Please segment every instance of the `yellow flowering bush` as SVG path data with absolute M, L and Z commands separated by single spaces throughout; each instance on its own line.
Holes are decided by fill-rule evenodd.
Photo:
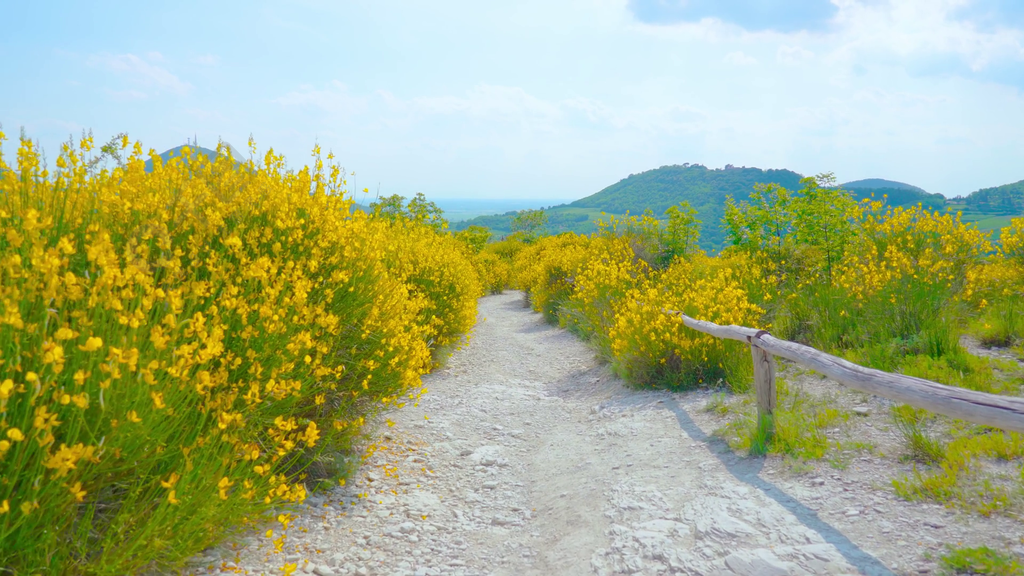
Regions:
M 698 319 L 726 325 L 731 324 L 760 328 L 763 309 L 751 301 L 741 276 L 752 272 L 746 258 L 739 256 L 727 259 L 696 255 L 688 260 L 678 259 L 667 269 L 620 299 L 615 314 L 615 323 L 610 332 L 613 367 L 630 381 L 640 384 L 674 388 L 716 384 L 723 379 L 734 389 L 748 388 L 752 362 L 748 346 L 736 342 L 726 341 L 685 327 L 680 317 L 664 310 L 679 311 Z
M 480 281 L 486 291 L 492 294 L 499 294 L 512 283 L 512 262 L 489 250 L 483 250 L 473 258 Z
M 430 365 L 430 347 L 450 343 L 472 325 L 479 286 L 472 261 L 454 243 L 424 226 L 385 222 L 351 208 L 340 169 L 314 151 L 313 166 L 287 172 L 282 158 L 270 151 L 258 162 L 239 163 L 223 156 L 210 163 L 200 155 L 164 165 L 152 152 L 153 170 L 146 173 L 141 146 L 136 142 L 126 163 L 110 170 L 90 168 L 91 138 L 83 138 L 77 150 L 65 145 L 52 173 L 45 170 L 31 141 L 23 139 L 11 166 L 0 151 L 0 445 L 0 564 L 19 573 L 123 574 L 176 565 L 277 505 L 305 498 L 307 465 L 315 460 L 327 467 L 333 455 L 350 449 L 368 415 L 411 394 Z
M 427 342 L 432 348 L 446 348 L 457 342 L 476 322 L 476 301 L 483 293 L 475 263 L 463 244 L 448 234 L 440 234 L 432 228 L 407 219 L 389 220 L 385 219 L 374 222 L 383 228 L 382 233 L 391 240 L 384 252 L 384 260 L 408 288 L 412 299 L 420 301 L 418 318 L 416 324 L 424 328 Z
M 968 279 L 971 272 L 983 264 L 986 253 L 993 249 L 985 234 L 959 220 L 959 216 L 915 207 L 866 212 L 861 224 L 861 231 L 837 269 L 837 284 L 840 290 L 841 314 L 855 321 L 846 321 L 849 331 L 830 342 L 830 346 L 861 347 L 870 344 L 890 349 L 868 361 L 877 368 L 892 369 L 891 363 L 906 353 L 925 353 L 935 357 L 959 352 L 959 328 L 965 317 L 961 304 L 968 296 Z
M 577 272 L 571 295 L 559 311 L 559 318 L 562 325 L 579 332 L 590 339 L 603 351 L 609 351 L 608 330 L 616 324 L 615 309 L 620 300 L 645 281 L 652 271 L 649 264 L 637 256 L 629 240 L 618 236 L 595 237 L 589 244 L 586 259 Z
M 1003 229 L 1000 240 L 1001 244 L 999 252 L 988 258 L 984 265 L 971 268 L 968 272 L 963 299 L 980 312 L 972 325 L 972 331 L 985 345 L 1008 346 L 1020 343 L 1024 338 L 1024 217 L 1011 220 L 1011 225 Z
M 515 287 L 528 293 L 533 309 L 544 314 L 550 321 L 557 319 L 558 310 L 567 300 L 572 293 L 576 274 L 581 265 L 587 260 L 588 255 L 587 248 L 591 242 L 591 238 L 573 233 L 566 233 L 555 236 L 546 236 L 518 252 L 513 263 Z

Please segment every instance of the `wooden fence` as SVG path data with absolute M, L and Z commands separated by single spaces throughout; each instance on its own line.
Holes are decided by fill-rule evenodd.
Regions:
M 666 313 L 680 316 L 687 327 L 720 338 L 740 341 L 750 345 L 753 359 L 759 423 L 770 435 L 773 430 L 773 416 L 776 403 L 775 368 L 775 356 L 787 359 L 819 372 L 848 387 L 955 418 L 1012 431 L 1024 432 L 1024 399 L 991 394 L 945 385 L 919 378 L 886 372 L 861 366 L 802 344 L 775 338 L 766 331 L 732 325 L 724 326 L 692 318 L 678 311 L 662 310 Z

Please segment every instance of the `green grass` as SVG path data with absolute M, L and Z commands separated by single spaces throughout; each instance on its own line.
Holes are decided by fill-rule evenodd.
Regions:
M 939 563 L 944 573 L 958 575 L 969 575 L 978 574 L 1002 576 L 1018 576 L 1024 574 L 1024 568 L 1015 557 L 1007 553 L 994 550 L 986 546 L 967 548 L 948 546 L 947 552 L 940 557 Z
M 850 412 L 836 407 L 834 397 L 812 395 L 799 388 L 791 387 L 784 378 L 777 378 L 776 383 L 778 398 L 772 421 L 759 421 L 753 394 L 742 395 L 727 410 L 736 414 L 736 419 L 715 432 L 724 437 L 732 448 L 752 455 L 781 454 L 801 459 L 822 459 L 831 451 L 842 451 L 848 449 L 864 449 L 866 445 L 844 445 L 828 436 L 829 431 L 843 426 L 850 419 Z M 766 426 L 770 423 L 774 423 L 774 433 L 770 433 Z M 720 413 L 726 409 L 716 406 L 712 410 Z M 841 462 L 842 458 L 834 458 L 835 463 Z

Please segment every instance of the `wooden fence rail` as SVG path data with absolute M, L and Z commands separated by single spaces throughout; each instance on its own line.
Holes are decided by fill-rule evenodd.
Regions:
M 774 356 L 782 357 L 817 371 L 848 387 L 955 418 L 1012 431 L 1024 432 L 1024 399 L 997 395 L 949 386 L 923 379 L 864 367 L 805 345 L 772 337 L 767 331 L 731 325 L 724 326 L 692 318 L 678 311 L 663 309 L 663 312 L 680 316 L 687 327 L 719 338 L 735 340 L 749 344 L 753 355 L 755 383 L 760 426 L 765 426 L 770 434 L 776 401 Z

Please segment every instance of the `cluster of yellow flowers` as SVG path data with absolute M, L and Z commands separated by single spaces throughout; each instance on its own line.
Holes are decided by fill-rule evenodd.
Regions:
M 635 299 L 636 295 L 631 293 L 641 284 L 646 284 L 652 272 L 651 266 L 644 260 L 637 257 L 630 239 L 619 236 L 601 236 L 593 238 L 588 248 L 588 257 L 581 265 L 575 276 L 572 294 L 559 311 L 560 321 L 562 325 L 591 336 L 599 347 L 607 347 L 609 330 L 617 324 L 616 307 L 627 295 Z
M 0 155 L 0 453 L 0 564 L 20 572 L 133 573 L 150 564 L 174 564 L 225 536 L 227 528 L 253 519 L 276 504 L 305 498 L 304 471 L 309 462 L 352 447 L 368 415 L 413 393 L 430 365 L 430 349 L 454 343 L 475 322 L 475 301 L 481 292 L 474 264 L 456 239 L 421 225 L 377 219 L 352 208 L 340 168 L 314 148 L 313 166 L 288 172 L 282 157 L 268 151 L 261 162 L 239 162 L 222 155 L 210 163 L 200 153 L 165 165 L 153 154 L 149 173 L 138 142 L 123 166 L 100 170 L 90 161 L 94 144 L 88 136 L 75 148 L 66 144 L 50 173 L 30 140 L 22 139 L 13 167 Z
M 703 255 L 695 255 L 688 259 L 678 259 L 667 269 L 652 277 L 650 282 L 633 289 L 617 301 L 614 324 L 610 331 L 613 366 L 631 381 L 671 387 L 727 384 L 734 389 L 745 389 L 748 385 L 751 363 L 748 349 L 731 341 L 726 341 L 685 327 L 680 316 L 670 312 L 677 311 L 698 319 L 725 325 L 761 327 L 764 310 L 752 302 L 742 278 L 759 276 L 745 256 L 711 258 Z
M 866 212 L 861 223 L 861 235 L 838 267 L 837 284 L 855 299 L 869 298 L 885 287 L 910 281 L 939 285 L 958 293 L 963 287 L 968 274 L 993 247 L 987 236 L 976 228 L 960 221 L 959 215 L 931 211 L 918 207 L 892 209 L 884 213 L 873 211 Z
M 559 308 L 565 303 L 574 290 L 575 279 L 577 271 L 589 258 L 588 248 L 592 238 L 571 233 L 566 233 L 555 236 L 546 236 L 520 250 L 515 256 L 513 263 L 513 282 L 515 286 L 529 293 L 531 304 L 534 310 L 544 313 L 550 320 L 556 320 Z
M 759 278 L 762 274 L 742 255 L 712 258 L 699 254 L 677 259 L 665 270 L 655 270 L 648 262 L 642 242 L 630 235 L 606 234 L 585 237 L 570 233 L 543 238 L 522 250 L 515 258 L 515 286 L 528 292 L 533 308 L 593 341 L 611 360 L 617 371 L 636 384 L 676 387 L 714 383 L 724 378 L 733 386 L 746 387 L 749 374 L 749 352 L 733 343 L 725 343 L 685 327 L 678 316 L 664 313 L 665 309 L 678 310 L 697 318 L 720 323 L 759 326 L 764 312 L 749 297 L 746 278 Z

